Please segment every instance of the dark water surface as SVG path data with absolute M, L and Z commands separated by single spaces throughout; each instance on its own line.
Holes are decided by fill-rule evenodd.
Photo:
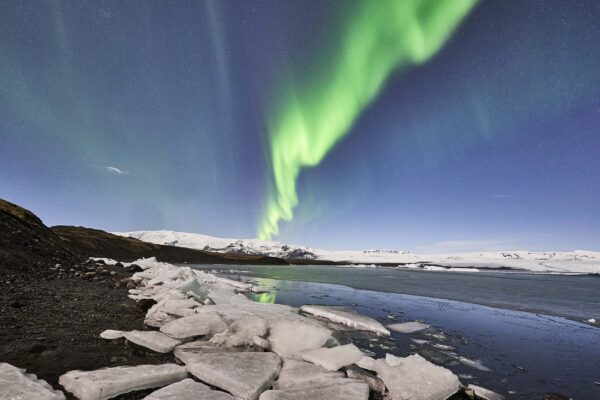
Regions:
M 417 352 L 432 361 L 447 367 L 460 376 L 462 383 L 475 383 L 516 399 L 542 399 L 545 392 L 558 392 L 577 400 L 600 399 L 600 328 L 553 315 L 563 315 L 578 319 L 597 317 L 600 279 L 587 276 L 545 276 L 526 274 L 431 272 L 384 269 L 344 268 L 324 266 L 242 266 L 232 271 L 231 266 L 195 265 L 197 269 L 211 270 L 235 279 L 252 281 L 272 289 L 276 303 L 298 306 L 305 304 L 345 305 L 385 323 L 419 320 L 432 325 L 432 329 L 411 335 L 394 333 L 390 340 L 357 339 L 357 345 L 382 357 L 387 352 L 402 356 Z M 541 310 L 547 315 L 540 315 L 516 309 Z M 481 303 L 513 309 L 495 308 L 481 305 Z M 443 300 L 443 298 L 457 298 L 464 301 Z M 424 340 L 428 343 L 416 343 L 411 339 Z M 476 304 L 468 302 L 471 296 L 475 298 Z M 418 296 L 398 293 L 404 291 Z

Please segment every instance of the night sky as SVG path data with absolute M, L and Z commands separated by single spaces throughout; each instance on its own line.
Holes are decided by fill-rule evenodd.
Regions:
M 422 252 L 513 249 L 544 250 L 600 249 L 600 3 L 596 0 L 428 1 L 429 9 L 411 8 L 414 1 L 175 1 L 8 1 L 0 2 L 0 197 L 33 210 L 48 224 L 80 225 L 114 231 L 168 229 L 228 237 L 261 237 L 324 248 L 392 248 Z

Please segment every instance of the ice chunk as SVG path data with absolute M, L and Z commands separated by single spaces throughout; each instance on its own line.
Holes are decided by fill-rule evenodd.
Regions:
M 379 378 L 384 382 L 391 396 L 395 400 L 445 400 L 457 392 L 460 388 L 460 384 L 457 376 L 447 369 L 431 363 L 418 355 L 412 355 L 405 358 L 393 358 L 394 362 L 392 367 L 387 360 L 379 359 L 375 361 L 375 368 Z
M 300 388 L 326 386 L 346 379 L 343 372 L 334 371 L 329 371 L 324 368 L 308 362 L 289 359 L 285 359 L 277 381 L 273 384 L 273 388 L 278 390 Z
M 65 396 L 62 392 L 54 390 L 46 381 L 39 379 L 33 374 L 26 374 L 24 370 L 18 368 L 6 363 L 0 363 L 0 400 L 64 400 Z
M 251 289 L 253 284 L 245 283 L 221 277 L 215 277 L 215 281 L 219 283 L 228 285 L 238 289 L 246 291 Z
M 177 346 L 174 351 L 174 354 L 176 358 L 185 364 L 192 363 L 195 359 L 203 357 L 205 353 L 224 352 L 238 352 L 244 350 L 241 348 L 228 348 L 218 347 L 208 341 L 193 341 Z
M 334 322 L 348 326 L 355 329 L 375 332 L 377 335 L 389 336 L 390 332 L 380 323 L 374 319 L 360 314 L 348 308 L 339 306 L 327 306 L 305 305 L 301 307 L 301 311 L 312 315 L 330 320 Z
M 386 326 L 388 329 L 395 332 L 408 334 L 418 332 L 430 328 L 430 325 L 417 321 L 410 322 L 390 324 Z
M 374 367 L 375 359 L 371 357 L 367 356 L 363 356 L 361 359 L 356 362 L 356 365 L 362 368 L 370 371 L 374 371 Z
M 100 337 L 104 339 L 111 340 L 118 339 L 123 337 L 123 332 L 118 330 L 106 330 L 101 333 L 100 332 Z
M 260 396 L 260 400 L 367 400 L 369 397 L 369 386 L 365 383 L 346 379 L 346 382 L 342 382 L 320 387 L 311 387 L 295 389 L 277 390 L 270 390 L 265 392 Z
M 155 331 L 135 331 L 123 332 L 123 336 L 129 341 L 138 345 L 160 353 L 167 353 L 173 350 L 178 345 L 183 341 L 172 338 L 161 332 Z
M 206 313 L 207 314 L 197 314 L 177 319 L 161 326 L 160 331 L 174 338 L 181 339 L 191 338 L 197 336 L 211 336 L 217 333 L 225 331 L 227 329 L 227 325 L 225 322 L 219 315 Z
M 329 330 L 316 324 L 306 323 L 299 321 L 282 321 L 274 324 L 271 328 L 270 334 L 268 339 L 271 346 L 272 351 L 283 357 L 288 358 L 302 359 L 301 352 L 322 347 L 327 341 L 331 334 Z
M 369 388 L 373 391 L 382 394 L 384 393 L 386 389 L 383 381 L 372 374 L 355 365 L 349 365 L 346 370 L 346 374 L 349 379 L 360 380 L 368 384 Z
M 186 368 L 175 364 L 163 364 L 161 365 L 142 365 L 130 367 L 119 367 L 109 368 L 92 371 L 70 371 L 60 377 L 59 382 L 64 388 L 81 400 L 104 400 L 127 392 L 149 388 L 164 386 L 185 379 L 187 375 Z
M 328 370 L 335 371 L 345 366 L 353 364 L 361 360 L 364 355 L 355 345 L 351 344 L 329 348 L 322 348 L 305 351 L 301 353 L 303 359 L 305 360 L 321 366 Z
M 480 362 L 480 361 L 469 359 L 465 357 L 457 357 L 458 361 L 463 364 L 472 368 L 482 371 L 486 372 L 490 372 L 491 370 Z
M 194 381 L 193 379 L 187 378 L 182 381 L 172 384 L 156 391 L 143 399 L 146 400 L 236 400 L 231 396 L 223 392 L 210 390 L 211 388 L 199 382 Z
M 280 359 L 274 353 L 258 352 L 248 352 L 230 353 L 206 353 L 201 357 L 194 358 L 192 362 L 187 364 L 188 371 L 202 381 L 222 389 L 243 400 L 255 400 L 266 389 L 270 387 L 279 373 Z
M 504 396 L 492 391 L 476 385 L 470 384 L 469 383 L 468 388 L 473 390 L 475 394 L 476 397 L 485 400 L 503 400 Z
M 267 333 L 268 328 L 267 323 L 264 319 L 257 317 L 249 317 L 233 322 L 226 331 L 219 333 L 212 337 L 211 343 L 225 347 L 245 347 L 254 346 L 265 349 L 269 347 L 269 343 L 263 338 Z

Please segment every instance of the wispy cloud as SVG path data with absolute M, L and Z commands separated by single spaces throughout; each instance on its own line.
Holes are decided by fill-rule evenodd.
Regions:
M 127 175 L 128 173 L 129 172 L 125 171 L 113 166 L 105 166 L 106 170 L 112 173 L 120 175 Z

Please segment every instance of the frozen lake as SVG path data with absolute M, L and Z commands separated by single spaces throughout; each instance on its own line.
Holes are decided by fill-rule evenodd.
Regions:
M 522 274 L 409 271 L 383 268 L 344 268 L 329 266 L 235 266 L 195 265 L 197 269 L 212 270 L 234 279 L 256 281 L 261 285 L 272 288 L 272 295 L 263 295 L 262 299 L 295 306 L 306 304 L 347 305 L 386 324 L 420 319 L 433 327 L 429 330 L 412 334 L 393 333 L 391 340 L 376 340 L 358 335 L 353 338 L 358 345 L 381 356 L 388 352 L 399 356 L 417 352 L 434 362 L 444 365 L 460 376 L 463 383 L 476 383 L 517 399 L 542 398 L 544 393 L 555 392 L 570 396 L 574 399 L 600 399 L 600 328 L 562 317 L 582 320 L 599 316 L 600 279 L 592 276 L 557 276 Z M 545 315 L 517 310 L 541 311 Z

